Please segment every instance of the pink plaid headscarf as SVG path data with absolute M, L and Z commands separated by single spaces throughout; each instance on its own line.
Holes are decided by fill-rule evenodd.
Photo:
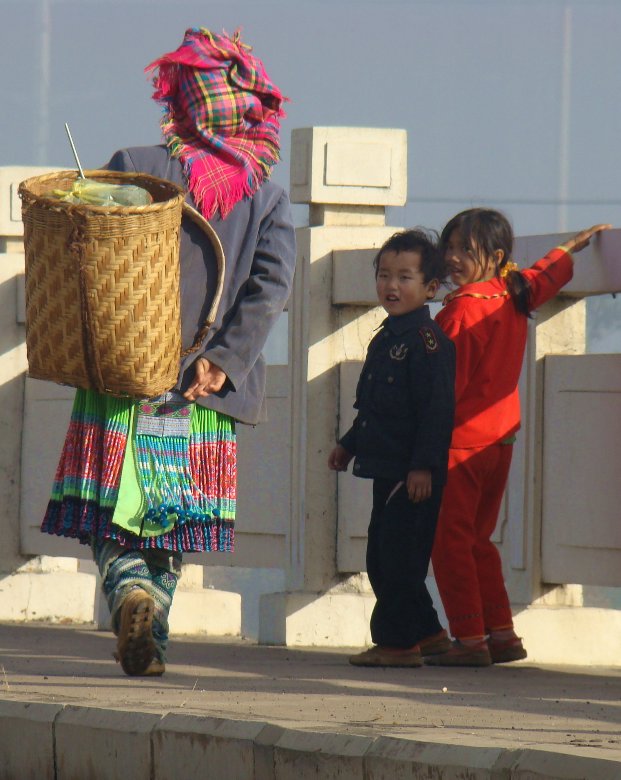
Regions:
M 191 28 L 186 31 L 183 43 L 176 51 L 163 55 L 145 68 L 146 72 L 158 71 L 153 76 L 154 98 L 164 106 L 162 131 L 173 156 L 181 159 L 191 192 L 201 213 L 209 220 L 217 211 L 224 218 L 239 200 L 252 195 L 269 176 L 273 165 L 279 160 L 280 143 L 279 139 L 280 119 L 285 115 L 281 106 L 285 99 L 278 88 L 269 80 L 261 61 L 250 54 L 250 48 L 242 43 L 238 32 L 232 37 L 215 34 L 204 28 Z

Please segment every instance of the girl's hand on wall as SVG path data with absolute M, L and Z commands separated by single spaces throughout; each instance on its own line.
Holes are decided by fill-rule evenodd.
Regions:
M 216 365 L 205 358 L 201 357 L 195 362 L 195 378 L 193 382 L 183 395 L 188 401 L 194 401 L 200 397 L 205 397 L 222 389 L 227 378 L 226 374 Z
M 613 228 L 611 224 L 599 224 L 580 232 L 563 244 L 563 245 L 568 251 L 573 253 L 578 252 L 584 248 L 589 244 L 592 237 L 602 231 Z

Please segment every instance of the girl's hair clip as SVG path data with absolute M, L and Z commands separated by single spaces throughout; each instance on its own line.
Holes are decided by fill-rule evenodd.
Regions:
M 500 272 L 501 279 L 505 277 L 511 272 L 520 270 L 518 264 L 512 261 L 508 261 L 502 268 Z

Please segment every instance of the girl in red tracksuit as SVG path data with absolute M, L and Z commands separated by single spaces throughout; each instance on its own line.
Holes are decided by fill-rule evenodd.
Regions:
M 500 556 L 491 539 L 507 481 L 515 435 L 520 426 L 518 383 L 526 342 L 528 318 L 532 311 L 553 297 L 573 277 L 572 253 L 585 247 L 593 235 L 610 226 L 600 224 L 582 232 L 522 272 L 510 261 L 514 237 L 508 219 L 495 210 L 476 208 L 462 212 L 449 221 L 441 235 L 440 246 L 444 252 L 456 289 L 447 296 L 436 320 L 456 345 L 455 425 L 449 455 L 449 469 L 434 544 L 432 560 L 436 580 L 454 641 L 449 652 L 425 657 L 426 664 L 448 666 L 483 666 L 527 657 L 520 638 L 514 632 L 510 605 L 503 578 Z

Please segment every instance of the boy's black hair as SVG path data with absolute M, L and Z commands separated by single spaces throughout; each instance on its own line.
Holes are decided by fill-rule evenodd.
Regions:
M 459 231 L 464 244 L 464 249 L 469 252 L 477 263 L 481 264 L 485 258 L 490 257 L 498 250 L 502 250 L 503 258 L 496 267 L 496 276 L 500 276 L 503 268 L 511 260 L 514 237 L 511 225 L 507 217 L 500 211 L 484 208 L 472 208 L 459 213 L 448 222 L 442 231 L 439 244 L 440 252 L 445 256 L 449 240 L 455 230 Z M 510 271 L 505 278 L 507 288 L 518 311 L 530 318 L 531 291 L 528 282 L 519 271 Z
M 395 232 L 380 248 L 373 261 L 373 266 L 377 277 L 381 255 L 386 252 L 391 251 L 398 253 L 409 251 L 418 253 L 420 257 L 420 269 L 423 274 L 424 282 L 428 283 L 435 278 L 443 282 L 447 275 L 447 269 L 443 253 L 438 250 L 438 237 L 437 232 L 419 228 Z

